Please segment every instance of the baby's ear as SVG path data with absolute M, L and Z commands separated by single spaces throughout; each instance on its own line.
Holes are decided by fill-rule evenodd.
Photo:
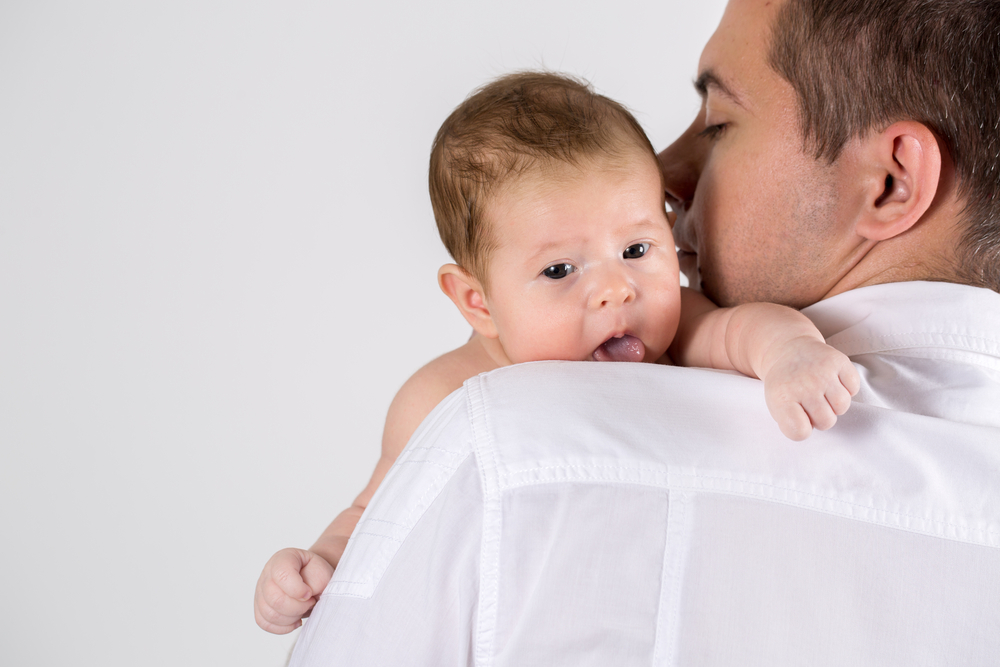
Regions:
M 438 270 L 438 282 L 441 289 L 455 304 L 463 316 L 478 333 L 488 338 L 498 338 L 498 333 L 485 299 L 484 290 L 480 282 L 465 270 L 454 264 L 445 264 Z

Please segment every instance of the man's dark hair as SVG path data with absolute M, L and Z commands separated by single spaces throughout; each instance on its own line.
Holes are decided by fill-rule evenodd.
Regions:
M 957 246 L 959 279 L 1000 292 L 1000 0 L 788 0 L 774 21 L 769 57 L 770 67 L 790 82 L 798 97 L 804 139 L 818 158 L 834 162 L 850 139 L 881 130 L 900 120 L 912 120 L 925 124 L 938 136 L 956 166 L 959 196 L 964 200 L 964 230 Z

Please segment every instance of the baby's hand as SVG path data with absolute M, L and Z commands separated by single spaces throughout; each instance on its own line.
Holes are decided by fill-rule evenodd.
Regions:
M 254 602 L 255 620 L 262 629 L 275 634 L 285 634 L 300 626 L 302 618 L 310 611 L 332 577 L 333 567 L 324 559 L 313 552 L 300 549 L 288 548 L 275 553 L 266 564 L 257 583 Z
M 859 374 L 847 356 L 813 337 L 801 336 L 782 345 L 764 378 L 766 403 L 771 414 L 786 437 L 797 441 L 807 439 L 813 427 L 826 431 L 835 424 L 838 416 L 844 414 L 850 406 L 851 398 L 860 388 Z

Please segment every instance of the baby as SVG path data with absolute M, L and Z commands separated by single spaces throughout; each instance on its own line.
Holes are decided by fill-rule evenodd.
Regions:
M 827 429 L 846 411 L 859 386 L 858 374 L 846 356 L 828 346 L 810 320 L 796 311 L 772 304 L 752 304 L 721 310 L 700 294 L 680 287 L 677 259 L 656 155 L 642 128 L 626 109 L 582 83 L 553 74 L 528 72 L 506 76 L 478 90 L 454 111 L 439 130 L 430 156 L 430 193 L 440 235 L 456 263 L 441 267 L 438 282 L 475 331 L 469 342 L 424 366 L 403 385 L 390 406 L 384 430 L 381 457 L 365 491 L 331 524 L 310 551 L 285 549 L 272 556 L 261 574 L 255 597 L 255 617 L 262 629 L 281 634 L 297 628 L 330 579 L 353 530 L 382 479 L 418 425 L 437 404 L 470 377 L 509 364 L 541 360 L 655 362 L 733 370 L 764 380 L 766 403 L 783 432 L 792 439 L 805 439 L 813 428 Z

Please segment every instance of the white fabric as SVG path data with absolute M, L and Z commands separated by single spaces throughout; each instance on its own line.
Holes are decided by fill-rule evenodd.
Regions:
M 367 509 L 328 588 L 302 631 L 291 665 L 460 665 L 495 666 L 616 665 L 781 666 L 1000 665 L 1000 294 L 936 282 L 864 287 L 806 309 L 831 343 L 849 354 L 861 369 L 863 386 L 850 411 L 832 430 L 796 444 L 783 438 L 765 409 L 761 383 L 735 374 L 647 365 L 545 362 L 505 368 L 473 379 L 438 406 L 416 433 Z

